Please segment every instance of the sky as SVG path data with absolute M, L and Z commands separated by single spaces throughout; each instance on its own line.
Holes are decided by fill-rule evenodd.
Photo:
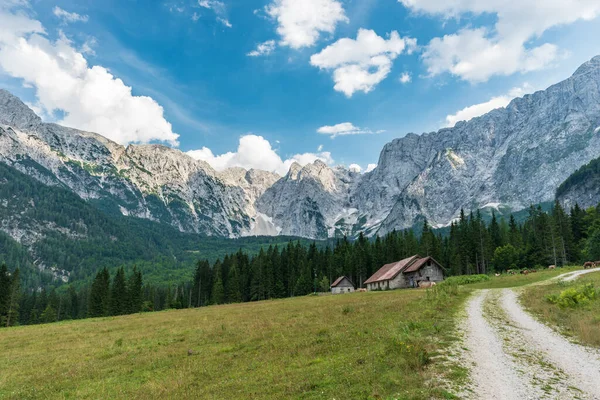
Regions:
M 284 175 L 294 161 L 304 164 L 320 159 L 332 166 L 342 165 L 362 173 L 375 168 L 383 145 L 408 133 L 431 132 L 506 105 L 513 98 L 545 88 L 571 75 L 578 66 L 600 52 L 600 0 L 107 0 L 0 0 L 0 86 L 20 97 L 45 120 L 101 134 L 123 145 L 134 143 L 160 143 L 177 148 L 219 170 L 234 166 L 265 169 Z

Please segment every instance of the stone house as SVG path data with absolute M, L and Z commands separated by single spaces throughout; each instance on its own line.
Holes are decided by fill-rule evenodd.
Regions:
M 426 281 L 439 282 L 444 279 L 444 268 L 436 260 L 431 257 L 422 257 L 416 255 L 397 262 L 387 264 L 383 266 L 365 282 L 368 290 L 387 290 L 392 289 L 418 287 L 419 281 Z
M 345 276 L 341 276 L 330 286 L 332 295 L 333 294 L 350 293 L 355 291 L 355 288 L 353 284 L 350 280 L 350 279 Z

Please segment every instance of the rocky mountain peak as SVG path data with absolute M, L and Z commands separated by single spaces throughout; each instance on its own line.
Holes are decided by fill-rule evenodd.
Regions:
M 23 130 L 27 130 L 38 125 L 42 122 L 40 117 L 17 97 L 13 95 L 9 92 L 3 89 L 0 89 L 0 124 L 8 125 Z

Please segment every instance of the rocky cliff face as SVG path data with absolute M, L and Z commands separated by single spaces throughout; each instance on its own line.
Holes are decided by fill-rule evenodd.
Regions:
M 569 209 L 577 204 L 583 209 L 591 207 L 597 207 L 600 203 L 600 158 L 596 158 L 589 163 L 579 169 L 560 185 L 556 193 L 556 199 L 567 209 Z
M 6 91 L 0 90 L 0 161 L 12 166 L 48 185 L 62 185 L 105 211 L 145 218 L 170 224 L 182 231 L 229 237 L 282 234 L 318 238 L 346 235 L 386 233 L 394 229 L 408 228 L 425 216 L 433 226 L 444 226 L 458 216 L 461 208 L 472 209 L 503 206 L 515 210 L 527 208 L 530 204 L 553 200 L 556 188 L 578 168 L 600 154 L 600 55 L 581 66 L 570 78 L 547 89 L 512 101 L 508 106 L 467 122 L 460 122 L 455 127 L 420 135 L 410 134 L 389 143 L 382 149 L 377 169 L 362 175 L 340 168 L 331 168 L 320 161 L 304 166 L 293 164 L 286 176 L 281 177 L 269 172 L 236 168 L 217 173 L 206 163 L 194 160 L 180 151 L 159 145 L 133 145 L 123 147 L 99 135 L 42 122 L 26 105 Z M 585 193 L 576 192 L 569 201 L 574 202 Z
M 251 231 L 253 216 L 249 212 L 247 198 L 258 190 L 249 183 L 246 188 L 226 182 L 206 163 L 194 160 L 178 150 L 156 145 L 131 145 L 125 148 L 99 135 L 42 122 L 31 110 L 8 92 L 0 90 L 0 161 L 12 166 L 46 184 L 66 186 L 84 199 L 93 202 L 106 211 L 120 213 L 167 223 L 176 227 L 182 231 L 229 237 L 241 236 Z M 264 183 L 257 178 L 257 185 Z
M 410 227 L 418 216 L 425 216 L 432 225 L 444 225 L 459 215 L 460 208 L 475 209 L 501 204 L 517 211 L 532 204 L 553 200 L 556 188 L 579 167 L 600 154 L 600 134 L 597 128 L 600 124 L 600 57 L 596 57 L 583 65 L 568 79 L 545 90 L 513 100 L 506 108 L 498 109 L 483 116 L 431 134 L 424 135 L 418 140 L 411 136 L 393 142 L 386 147 L 387 153 L 413 154 L 409 167 L 414 172 L 427 160 L 425 165 L 416 175 L 401 179 L 393 189 L 399 192 L 393 201 L 393 207 L 380 226 L 379 233 L 384 233 L 396 228 Z M 383 152 L 381 162 L 387 170 L 399 164 L 392 159 L 384 158 Z

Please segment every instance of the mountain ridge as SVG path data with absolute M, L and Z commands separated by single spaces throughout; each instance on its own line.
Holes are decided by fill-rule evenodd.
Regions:
M 295 162 L 284 177 L 265 171 L 234 168 L 218 172 L 205 162 L 196 160 L 176 149 L 158 144 L 133 144 L 122 146 L 96 134 L 44 122 L 25 104 L 5 90 L 0 89 L 0 161 L 49 185 L 61 185 L 106 211 L 168 224 L 181 231 L 213 236 L 234 237 L 257 235 L 286 235 L 320 239 L 330 237 L 384 234 L 395 229 L 409 228 L 425 218 L 434 226 L 444 226 L 457 217 L 461 209 L 480 209 L 492 204 L 516 211 L 534 204 L 553 200 L 556 189 L 567 177 L 600 153 L 600 55 L 581 65 L 571 77 L 548 88 L 513 100 L 508 105 L 471 120 L 458 122 L 455 126 L 419 135 L 411 133 L 387 143 L 380 153 L 378 165 L 372 172 L 361 174 L 339 167 L 331 167 L 319 160 L 303 166 Z

